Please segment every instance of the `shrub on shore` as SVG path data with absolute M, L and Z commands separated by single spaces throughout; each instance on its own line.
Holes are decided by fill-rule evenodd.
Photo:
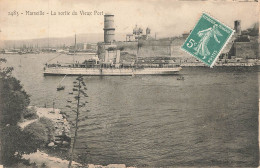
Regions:
M 30 102 L 29 95 L 24 91 L 22 86 L 20 83 L 20 81 L 10 75 L 12 69 L 6 69 L 5 71 L 0 73 L 0 101 L 1 125 L 4 126 L 8 124 L 11 125 L 16 125 L 19 120 L 20 120 L 22 116 L 22 112 L 26 109 Z
M 37 151 L 37 149 L 40 145 L 42 141 L 36 141 L 34 135 L 31 134 L 27 132 L 22 131 L 20 127 L 18 126 L 14 126 L 10 125 L 5 127 L 1 130 L 2 137 L 1 135 L 1 143 L 2 147 L 1 148 L 2 158 L 1 158 L 4 165 L 9 166 L 15 164 L 19 162 L 23 154 L 29 154 Z
M 54 135 L 55 131 L 54 122 L 51 120 L 45 117 L 40 117 L 39 120 L 33 123 L 32 123 L 25 128 L 24 131 L 29 133 L 33 135 L 34 135 L 36 141 L 41 141 L 42 145 L 44 145 L 54 140 Z
M 20 162 L 15 165 L 14 166 L 18 168 L 50 168 L 44 163 L 40 164 L 42 165 L 37 165 L 35 162 L 31 163 L 27 160 L 22 159 L 21 162 Z M 5 167 L 8 168 L 13 168 L 13 166 L 11 167 Z
M 37 111 L 35 107 L 30 107 L 32 108 L 26 108 L 23 113 L 23 118 L 26 119 L 33 120 L 31 119 L 36 119 L 40 116 L 37 115 Z

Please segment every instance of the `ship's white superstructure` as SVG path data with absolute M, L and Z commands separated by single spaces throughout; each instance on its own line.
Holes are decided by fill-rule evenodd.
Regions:
M 44 75 L 76 75 L 95 76 L 124 76 L 143 75 L 170 75 L 178 73 L 181 69 L 181 67 L 163 68 L 86 68 L 58 67 L 46 67 L 44 71 Z

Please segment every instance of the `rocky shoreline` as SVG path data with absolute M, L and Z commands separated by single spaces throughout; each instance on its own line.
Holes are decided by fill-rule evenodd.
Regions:
M 54 139 L 47 145 L 50 150 L 37 150 L 37 152 L 29 154 L 23 154 L 22 158 L 27 160 L 31 163 L 35 163 L 37 166 L 46 165 L 47 167 L 56 168 L 67 168 L 68 166 L 69 161 L 63 156 L 59 156 L 59 154 L 51 151 L 54 150 L 58 150 L 65 147 L 65 149 L 69 149 L 71 139 L 70 132 L 71 127 L 67 119 L 66 115 L 62 113 L 60 109 L 46 108 L 37 107 L 33 106 L 29 106 L 28 108 L 35 108 L 37 114 L 39 118 L 38 119 L 26 120 L 18 124 L 22 129 L 26 128 L 28 126 L 43 117 L 50 119 L 54 124 Z M 100 168 L 133 168 L 131 167 L 126 167 L 126 165 L 122 164 L 110 164 L 106 166 L 90 164 L 84 166 L 79 163 L 73 161 L 72 164 L 73 167 L 77 167 Z M 59 157 L 56 156 L 58 155 Z
M 65 146 L 69 146 L 70 144 L 71 139 L 70 136 L 70 125 L 65 114 L 62 114 L 60 109 L 47 108 L 43 108 L 34 106 L 29 106 L 28 109 L 30 109 L 34 108 L 38 117 L 38 119 L 28 120 L 26 120 L 18 124 L 22 129 L 23 129 L 31 124 L 35 122 L 41 118 L 46 118 L 52 121 L 54 125 L 54 134 L 53 141 L 52 141 L 47 145 L 50 147 Z
M 30 160 L 31 163 L 36 163 L 36 165 L 41 165 L 43 164 L 51 168 L 67 168 L 69 163 L 69 161 L 68 160 L 64 160 L 57 157 L 53 157 L 39 150 L 35 153 L 27 155 L 23 155 L 23 158 L 29 160 Z M 110 164 L 105 166 L 101 165 L 88 164 L 84 166 L 84 165 L 81 164 L 73 161 L 72 164 L 73 168 L 85 168 L 83 167 L 92 168 L 135 168 L 133 167 L 128 167 L 124 164 Z
M 23 158 L 28 160 L 28 158 L 31 163 L 35 163 L 38 165 L 42 165 L 40 164 L 45 163 L 48 167 L 48 163 L 52 165 L 52 160 L 56 160 L 53 158 L 55 158 L 59 161 L 55 161 L 61 163 L 61 167 L 65 160 L 63 160 L 57 157 L 52 155 L 53 156 L 50 156 L 46 153 L 52 154 L 53 152 L 55 156 L 55 150 L 56 151 L 60 149 L 61 150 L 62 150 L 66 149 L 66 153 L 68 152 L 70 145 L 71 139 L 70 134 L 70 130 L 71 128 L 69 123 L 65 114 L 62 113 L 60 109 L 46 108 L 39 107 L 33 106 L 29 106 L 28 109 L 34 109 L 38 118 L 36 119 L 26 119 L 19 123 L 18 124 L 23 130 L 30 126 L 32 124 L 39 121 L 42 118 L 47 118 L 54 124 L 49 126 L 54 131 L 52 135 L 48 135 L 50 140 L 48 144 L 46 144 L 46 149 L 40 150 L 42 151 L 39 150 L 35 153 L 34 153 L 27 155 L 23 155 Z M 77 165 L 79 164 L 75 162 L 76 166 Z M 61 156 L 61 157 L 66 158 L 66 157 Z M 49 167 L 53 167 L 53 166 L 49 166 Z

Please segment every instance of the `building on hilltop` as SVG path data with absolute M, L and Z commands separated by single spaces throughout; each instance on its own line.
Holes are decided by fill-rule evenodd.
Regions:
M 126 40 L 127 42 L 131 42 L 141 40 L 147 40 L 152 39 L 151 36 L 151 30 L 148 26 L 146 29 L 145 34 L 143 34 L 143 30 L 140 26 L 139 28 L 136 24 L 136 26 L 133 30 L 133 31 L 132 35 L 130 32 L 130 34 L 126 34 Z

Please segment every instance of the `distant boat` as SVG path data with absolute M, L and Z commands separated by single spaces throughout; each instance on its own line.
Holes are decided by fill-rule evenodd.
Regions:
M 58 86 L 57 89 L 57 91 L 64 90 L 65 88 L 65 86 Z
M 176 79 L 179 80 L 184 80 L 184 77 L 182 76 L 180 76 Z

